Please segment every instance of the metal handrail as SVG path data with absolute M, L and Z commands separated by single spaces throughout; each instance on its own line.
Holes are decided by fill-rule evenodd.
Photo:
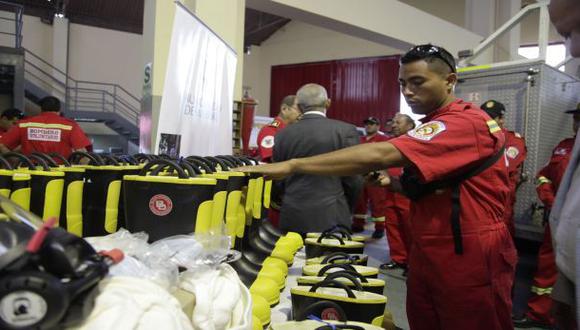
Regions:
M 24 48 L 25 54 L 25 65 L 38 72 L 34 73 L 30 70 L 25 68 L 25 73 L 45 84 L 52 87 L 64 88 L 64 91 L 55 91 L 64 94 L 65 98 L 65 109 L 75 111 L 98 111 L 118 113 L 122 117 L 135 125 L 138 125 L 138 118 L 141 100 L 132 94 L 120 85 L 113 83 L 78 80 L 73 78 L 61 70 L 39 56 Z M 45 76 L 45 79 L 38 76 L 40 75 Z
M 5 32 L 1 32 L 1 34 L 14 36 L 15 40 L 14 44 L 16 48 L 20 48 L 22 41 L 22 18 L 24 6 L 17 4 L 9 2 L 4 1 L 0 1 L 0 4 L 6 5 L 14 9 L 14 19 L 3 17 L 1 19 L 9 21 L 14 21 L 15 23 L 14 33 Z
M 15 37 L 14 48 L 23 48 L 25 66 L 24 71 L 26 76 L 30 77 L 33 82 L 50 94 L 63 98 L 65 111 L 92 111 L 113 112 L 137 126 L 141 100 L 118 84 L 102 82 L 78 80 L 71 77 L 65 72 L 40 56 L 27 49 L 21 47 L 22 37 L 22 23 L 24 6 L 0 0 L 0 4 L 9 6 L 14 9 L 14 17 L 0 16 L 1 21 L 15 21 L 14 31 L 0 31 L 0 35 L 9 35 Z
M 66 84 L 55 77 L 50 75 L 45 72 L 39 67 L 27 61 L 25 61 L 26 64 L 36 69 L 47 76 L 52 80 L 61 86 L 66 86 Z M 25 69 L 25 73 L 26 72 L 30 73 L 30 71 Z
M 47 61 L 43 59 L 39 56 L 33 53 L 25 48 L 23 48 L 25 53 L 25 61 L 29 63 L 31 63 L 30 61 L 26 60 L 26 55 L 33 55 L 31 56 L 37 59 L 44 64 L 48 66 L 54 71 L 56 71 L 60 73 L 67 78 L 73 79 L 69 77 L 68 76 L 65 72 L 64 72 L 52 64 Z
M 460 67 L 465 67 L 470 65 L 472 60 L 474 59 L 501 37 L 511 30 L 525 18 L 533 12 L 539 10 L 540 14 L 539 17 L 538 42 L 540 53 L 538 59 L 545 60 L 547 45 L 549 23 L 548 12 L 548 5 L 549 1 L 545 0 L 539 0 L 537 3 L 528 5 L 520 10 L 517 14 L 512 17 L 494 32 L 486 38 L 478 45 L 470 51 L 465 51 L 469 55 L 460 59 L 459 64 Z
M 53 85 L 49 82 L 46 81 L 40 77 L 30 72 L 27 72 L 28 74 L 44 84 L 46 84 L 46 85 L 54 88 L 54 85 Z M 66 92 L 61 90 L 55 89 L 57 91 L 64 95 L 65 93 Z

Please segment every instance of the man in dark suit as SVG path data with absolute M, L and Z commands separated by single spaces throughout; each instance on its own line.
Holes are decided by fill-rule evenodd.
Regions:
M 300 233 L 319 232 L 338 224 L 350 226 L 353 206 L 361 191 L 363 182 L 362 176 L 343 177 L 296 174 L 290 176 L 279 184 L 283 192 L 280 223 L 281 229 Z M 326 90 L 322 86 L 315 84 L 307 84 L 299 89 L 297 93 L 297 102 L 304 115 L 299 122 L 284 129 L 276 135 L 273 154 L 274 161 L 278 162 L 296 158 L 308 157 L 352 146 L 359 143 L 359 136 L 354 126 L 340 121 L 326 118 L 326 110 L 330 105 Z

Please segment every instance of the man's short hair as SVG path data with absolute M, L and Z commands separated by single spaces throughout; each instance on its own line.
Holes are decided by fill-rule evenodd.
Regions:
M 25 116 L 24 115 L 19 109 L 14 108 L 10 108 L 5 110 L 4 110 L 0 116 L 0 117 L 4 117 L 8 119 L 9 120 L 17 119 L 21 119 Z
M 404 117 L 408 124 L 410 124 L 412 130 L 413 129 L 416 127 L 416 123 L 415 122 L 409 115 L 403 114 L 401 115 Z
M 456 63 L 454 58 L 447 50 L 442 47 L 430 44 L 417 45 L 411 49 L 401 57 L 400 62 L 402 64 L 407 64 L 422 60 L 428 63 L 430 69 L 439 73 L 442 74 L 456 73 Z
M 61 105 L 60 100 L 57 98 L 52 96 L 49 96 L 42 98 L 39 103 L 41 108 L 42 113 L 43 112 L 56 112 L 60 111 Z
M 280 107 L 284 106 L 291 107 L 294 105 L 296 99 L 296 95 L 289 95 L 285 97 L 284 97 L 280 105 Z
M 411 125 L 411 129 L 414 129 L 416 126 L 415 122 L 409 115 L 401 113 L 399 113 L 395 116 L 398 116 L 404 118 L 407 123 Z
M 296 95 L 298 104 L 303 112 L 314 111 L 321 108 L 326 108 L 326 103 L 328 99 L 327 93 L 326 89 L 322 86 L 314 83 L 310 83 L 303 86 L 299 89 Z

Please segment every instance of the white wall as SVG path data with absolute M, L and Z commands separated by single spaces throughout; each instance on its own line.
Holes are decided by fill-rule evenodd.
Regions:
M 437 1 L 429 0 L 399 0 L 399 1 L 431 14 L 447 21 L 461 27 L 465 27 L 465 0 L 435 0 Z
M 141 96 L 143 74 L 142 59 L 143 35 L 136 34 L 75 24 L 70 24 L 69 35 L 69 74 L 73 79 L 115 83 L 120 85 L 136 96 Z M 22 43 L 23 47 L 50 63 L 54 63 L 54 26 L 42 23 L 39 17 L 24 15 L 22 31 L 23 37 Z M 14 33 L 14 22 L 0 20 L 0 31 Z M 14 37 L 0 34 L 0 46 L 14 47 Z M 13 18 L 13 13 L 0 11 L 0 17 Z M 49 67 L 43 67 L 46 71 Z M 38 60 L 33 63 L 39 64 Z
M 271 68 L 274 65 L 300 63 L 373 56 L 383 56 L 403 53 L 402 50 L 396 49 L 304 23 L 296 21 L 291 21 L 259 46 L 252 46 L 251 54 L 244 57 L 243 86 L 250 89 L 250 95 L 259 101 L 256 115 L 269 116 Z
M 36 54 L 50 61 L 52 60 L 52 42 L 53 38 L 52 31 L 52 26 L 41 22 L 40 18 L 32 16 L 23 15 L 23 29 L 22 33 L 24 37 L 22 41 L 24 47 Z M 0 32 L 14 33 L 15 29 L 15 23 L 12 21 L 0 20 Z M 0 46 L 14 47 L 15 43 L 15 38 L 12 36 L 4 35 L 0 35 Z M 0 17 L 13 19 L 14 15 L 12 12 L 0 11 Z
M 115 83 L 123 87 L 137 97 L 141 97 L 143 80 L 142 54 L 143 50 L 143 35 L 76 24 L 70 24 L 69 35 L 69 75 L 75 79 L 80 80 Z

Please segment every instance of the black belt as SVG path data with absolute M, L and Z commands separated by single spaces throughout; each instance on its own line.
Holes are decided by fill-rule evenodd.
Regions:
M 496 163 L 505 153 L 505 145 L 497 153 L 489 157 L 476 167 L 456 177 L 432 182 L 424 184 L 419 182 L 419 179 L 408 171 L 404 171 L 401 182 L 405 194 L 410 199 L 415 201 L 440 189 L 451 188 L 451 215 L 450 220 L 454 243 L 454 249 L 456 254 L 463 255 L 463 248 L 460 218 L 461 213 L 460 194 L 460 189 L 462 182 L 481 173 Z

